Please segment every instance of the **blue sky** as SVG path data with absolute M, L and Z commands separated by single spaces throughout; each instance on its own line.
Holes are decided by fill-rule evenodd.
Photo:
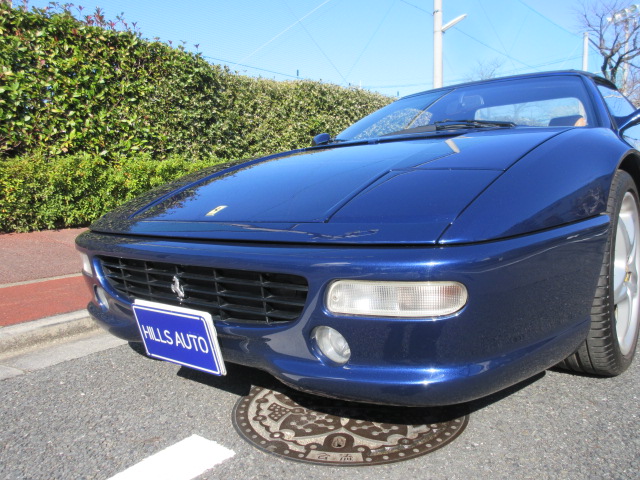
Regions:
M 83 5 L 85 14 L 99 5 L 110 19 L 122 13 L 129 22 L 136 22 L 144 38 L 159 37 L 163 42 L 172 41 L 174 46 L 184 41 L 187 49 L 201 52 L 210 62 L 227 65 L 241 74 L 286 80 L 301 78 L 362 87 L 393 96 L 408 94 L 432 88 L 433 0 L 81 0 L 76 0 L 74 5 Z M 582 69 L 582 35 L 576 13 L 583 0 L 443 0 L 443 18 L 445 23 L 464 13 L 469 16 L 444 34 L 444 85 L 473 79 L 481 65 L 497 64 L 500 75 L 563 69 Z M 589 59 L 589 71 L 598 71 L 600 57 L 592 47 Z M 30 6 L 46 6 L 48 1 L 30 0 Z M 586 0 L 586 4 L 596 4 L 599 0 Z

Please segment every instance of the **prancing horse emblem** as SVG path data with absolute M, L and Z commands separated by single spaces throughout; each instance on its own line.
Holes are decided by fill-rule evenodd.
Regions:
M 206 216 L 214 216 L 219 212 L 228 207 L 225 205 L 221 205 L 213 209 L 206 214 Z
M 178 276 L 173 276 L 173 281 L 171 287 L 172 292 L 175 293 L 180 301 L 184 300 L 185 296 L 186 296 L 185 293 L 184 288 Z

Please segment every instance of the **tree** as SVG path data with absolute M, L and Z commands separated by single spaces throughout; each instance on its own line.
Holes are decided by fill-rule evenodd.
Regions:
M 581 25 L 590 35 L 590 43 L 596 47 L 602 56 L 602 61 L 600 69 L 604 77 L 616 84 L 624 93 L 631 94 L 636 88 L 634 80 L 638 78 L 638 68 L 637 59 L 640 55 L 640 10 L 633 6 L 629 7 L 628 1 L 613 0 L 599 2 L 590 6 L 584 3 L 579 14 Z
M 498 76 L 499 71 L 503 65 L 503 62 L 499 59 L 493 59 L 485 62 L 477 61 L 475 66 L 472 69 L 469 75 L 467 75 L 466 80 L 468 81 L 485 80 L 495 78 Z

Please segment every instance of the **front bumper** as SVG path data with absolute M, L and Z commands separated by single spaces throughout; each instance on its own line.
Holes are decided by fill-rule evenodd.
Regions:
M 294 388 L 327 396 L 365 402 L 413 406 L 445 405 L 467 401 L 501 390 L 550 367 L 574 351 L 585 338 L 589 328 L 591 303 L 600 269 L 609 222 L 606 215 L 553 230 L 501 241 L 462 246 L 433 247 L 399 246 L 379 247 L 247 244 L 147 238 L 86 233 L 77 238 L 78 249 L 93 258 L 100 255 L 223 268 L 295 274 L 308 278 L 309 292 L 301 318 L 288 324 L 262 325 L 215 321 L 224 360 L 265 370 Z M 467 305 L 455 315 L 433 319 L 346 317 L 329 314 L 323 302 L 330 282 L 343 278 L 398 281 L 458 281 L 467 287 L 469 298 Z M 94 275 L 85 277 L 91 290 L 100 284 L 109 294 L 108 309 L 94 300 L 87 308 L 94 319 L 113 334 L 131 341 L 141 341 L 129 302 L 107 286 L 97 261 L 93 260 Z M 323 324 L 339 331 L 351 345 L 351 359 L 343 366 L 329 365 L 315 355 L 310 339 L 312 329 Z

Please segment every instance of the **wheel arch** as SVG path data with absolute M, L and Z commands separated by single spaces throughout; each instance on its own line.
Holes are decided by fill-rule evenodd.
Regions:
M 635 184 L 640 192 L 640 152 L 629 152 L 623 159 L 620 163 L 618 168 L 628 173 L 633 179 Z
M 621 163 L 614 176 L 607 204 L 607 212 L 611 218 L 611 227 L 609 232 L 602 265 L 591 311 L 591 328 L 589 334 L 578 350 L 558 364 L 559 367 L 580 372 L 606 376 L 615 376 L 626 370 L 631 363 L 636 349 L 638 339 L 637 310 L 637 294 L 633 302 L 636 306 L 628 312 L 627 328 L 623 332 L 628 351 L 623 351 L 617 331 L 617 309 L 619 304 L 615 303 L 614 285 L 616 276 L 614 264 L 618 265 L 618 243 L 615 238 L 621 232 L 634 231 L 633 237 L 638 239 L 638 208 L 636 199 L 634 228 L 619 230 L 616 234 L 616 225 L 623 221 L 620 215 L 625 198 L 630 189 L 637 188 L 637 179 L 624 168 L 629 168 L 638 172 L 638 161 L 625 157 L 625 162 Z M 630 263 L 626 263 L 623 274 L 618 277 L 621 283 L 635 283 L 636 287 L 627 291 L 637 292 L 638 254 L 631 256 L 623 245 L 633 245 L 637 253 L 637 241 L 630 240 L 622 243 L 625 262 L 632 262 L 636 267 L 629 268 Z M 627 330 L 633 327 L 635 322 L 634 330 Z M 631 335 L 626 334 L 630 331 Z

